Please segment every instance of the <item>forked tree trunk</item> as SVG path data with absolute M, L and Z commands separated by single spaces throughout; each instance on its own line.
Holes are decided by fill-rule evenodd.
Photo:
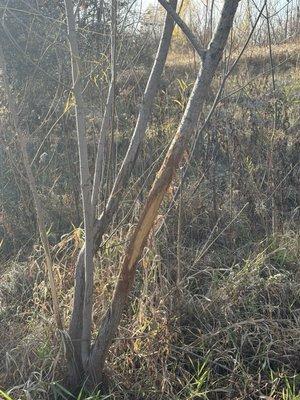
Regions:
M 147 83 L 137 121 L 130 144 L 105 208 L 99 219 L 95 221 L 93 234 L 94 252 L 99 248 L 103 236 L 107 231 L 122 199 L 121 195 L 128 181 L 138 153 L 141 144 L 144 138 L 161 77 L 165 64 L 170 45 L 174 24 L 171 17 L 167 16 L 165 22 L 159 46 L 150 76 Z M 84 263 L 85 246 L 83 247 L 78 256 L 76 264 L 75 281 L 75 289 L 72 313 L 69 330 L 69 336 L 71 341 L 68 345 L 67 350 L 67 354 L 69 373 L 69 382 L 71 387 L 79 385 L 83 378 L 82 371 L 81 346 L 82 336 L 83 305 L 85 288 Z M 99 155 L 99 162 L 97 161 L 94 174 L 93 197 L 93 207 L 95 207 L 97 197 L 99 189 L 100 177 L 99 168 L 101 168 L 101 155 Z M 112 91 L 110 90 L 101 133 L 107 129 L 109 125 L 110 109 L 112 101 Z M 103 140 L 101 134 L 98 149 L 98 155 L 101 152 Z M 171 0 L 170 4 L 176 9 L 177 0 Z
M 137 225 L 133 233 L 127 248 L 111 303 L 100 324 L 98 335 L 92 349 L 89 366 L 89 378 L 95 384 L 101 382 L 106 357 L 117 330 L 134 281 L 136 267 L 149 234 L 158 213 L 159 207 L 177 169 L 190 139 L 194 132 L 210 86 L 223 53 L 239 2 L 239 0 L 225 0 L 217 29 L 207 51 L 203 65 L 200 70 L 188 103 L 177 132 L 170 146 L 169 150 L 150 191 Z

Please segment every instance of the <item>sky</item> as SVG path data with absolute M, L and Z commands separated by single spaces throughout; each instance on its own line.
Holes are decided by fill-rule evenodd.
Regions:
M 155 0 L 141 0 L 143 10 L 144 9 L 146 9 L 150 4 L 154 4 L 155 2 Z
M 143 10 L 144 9 L 146 9 L 150 4 L 154 4 L 158 2 L 155 0 L 141 0 Z M 273 2 L 280 6 L 285 4 L 286 2 L 286 0 L 276 0 L 278 1 Z

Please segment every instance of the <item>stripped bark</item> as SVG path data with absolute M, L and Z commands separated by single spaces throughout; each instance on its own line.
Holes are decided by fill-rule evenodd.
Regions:
M 166 191 L 169 186 L 183 156 L 189 140 L 193 134 L 210 86 L 222 56 L 233 22 L 236 11 L 240 0 L 225 0 L 217 29 L 207 51 L 206 56 L 195 83 L 184 115 L 164 161 L 157 175 L 149 194 L 137 225 L 130 240 L 122 265 L 111 303 L 100 324 L 98 335 L 92 349 L 89 368 L 90 375 L 95 383 L 101 382 L 106 356 L 118 328 L 129 294 L 134 282 L 136 267 Z
M 163 70 L 169 49 L 174 26 L 173 19 L 167 15 L 164 26 L 160 42 L 155 59 L 147 84 L 144 94 L 143 99 L 132 138 L 124 160 L 117 176 L 106 206 L 99 219 L 96 220 L 94 227 L 94 252 L 99 248 L 104 234 L 108 229 L 112 220 L 118 209 L 121 199 L 121 194 L 124 190 L 131 174 L 140 146 L 144 138 Z M 81 366 L 80 345 L 82 338 L 83 303 L 85 287 L 84 268 L 84 257 L 85 251 L 83 247 L 78 256 L 76 264 L 75 281 L 75 288 L 72 317 L 70 322 L 69 333 L 72 343 L 72 351 L 68 357 L 72 371 L 70 375 L 71 382 L 75 381 L 79 382 L 81 375 Z M 95 196 L 98 191 L 99 178 L 94 179 L 93 197 L 96 202 Z M 172 0 L 171 4 L 176 10 L 177 0 Z M 74 370 L 74 362 L 78 364 Z
M 27 177 L 29 186 L 33 197 L 36 213 L 39 232 L 45 254 L 46 266 L 49 282 L 54 316 L 57 328 L 61 330 L 63 329 L 63 324 L 60 312 L 57 290 L 55 283 L 53 267 L 53 263 L 51 255 L 50 248 L 44 216 L 44 212 L 41 203 L 37 189 L 35 179 L 30 164 L 26 147 L 26 138 L 25 134 L 22 130 L 18 116 L 17 105 L 12 95 L 8 79 L 6 68 L 6 64 L 2 47 L 0 44 L 0 66 L 2 70 L 2 77 L 7 98 L 9 111 L 14 126 L 15 132 L 19 141 Z

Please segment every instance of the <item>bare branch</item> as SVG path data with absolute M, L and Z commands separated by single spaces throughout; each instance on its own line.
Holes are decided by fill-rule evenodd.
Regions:
M 85 242 L 84 264 L 85 270 L 85 285 L 83 305 L 82 324 L 82 337 L 81 348 L 83 365 L 88 360 L 89 356 L 91 341 L 91 335 L 93 295 L 93 277 L 94 273 L 93 256 L 93 218 L 91 199 L 92 192 L 91 187 L 91 181 L 88 163 L 88 154 L 86 137 L 85 114 L 85 107 L 82 93 L 83 89 L 81 73 L 80 58 L 76 34 L 75 19 L 74 15 L 73 4 L 71 0 L 65 0 L 65 5 L 68 29 L 70 48 L 72 71 L 73 90 L 75 99 L 75 106 L 77 133 L 78 146 L 80 166 L 80 176 L 84 218 Z
M 56 323 L 58 329 L 63 330 L 63 324 L 59 308 L 59 304 L 53 269 L 53 263 L 51 255 L 49 242 L 47 234 L 46 224 L 44 218 L 44 213 L 38 193 L 35 180 L 31 168 L 26 147 L 26 140 L 25 133 L 22 132 L 18 116 L 17 106 L 11 92 L 6 69 L 6 63 L 2 47 L 0 44 L 0 66 L 2 69 L 2 75 L 6 96 L 7 96 L 10 114 L 14 126 L 15 132 L 19 141 L 29 185 L 34 201 L 36 212 L 38 225 L 40 236 L 45 253 L 46 265 L 50 287 L 54 315 Z
M 181 29 L 182 31 L 185 35 L 202 60 L 204 59 L 205 55 L 205 48 L 204 50 L 199 42 L 199 41 L 193 33 L 188 26 L 182 19 L 176 11 L 167 0 L 158 0 L 159 2 L 172 17 L 176 23 Z
M 163 70 L 169 49 L 174 26 L 173 20 L 171 16 L 167 15 L 165 21 L 164 27 L 154 63 L 147 83 L 136 124 L 127 153 L 117 176 L 106 206 L 100 217 L 96 222 L 94 228 L 94 252 L 100 246 L 103 235 L 108 229 L 113 217 L 118 210 L 121 199 L 120 195 L 123 191 L 128 181 L 138 153 L 141 144 L 144 138 Z M 83 247 L 77 258 L 75 277 L 75 288 L 72 315 L 69 330 L 71 341 L 72 339 L 75 360 L 79 360 L 79 365 L 77 369 L 80 368 L 80 344 L 82 339 L 82 329 L 83 303 L 85 287 L 84 268 L 84 257 L 85 251 Z M 97 185 L 94 179 L 94 186 L 93 191 L 95 197 L 98 192 Z M 68 364 L 73 368 L 73 354 Z M 176 9 L 177 0 L 172 0 L 172 6 Z M 76 380 L 76 372 L 72 379 Z
M 96 382 L 101 377 L 108 350 L 117 331 L 128 296 L 134 281 L 136 266 L 156 217 L 165 193 L 171 182 L 174 174 L 179 165 L 190 138 L 193 134 L 201 111 L 205 103 L 205 99 L 223 53 L 239 2 L 239 0 L 225 0 L 219 23 L 196 81 L 185 112 L 183 116 L 177 132 L 170 146 L 169 150 L 152 186 L 141 215 L 128 245 L 110 306 L 101 322 L 97 338 L 92 349 L 90 364 L 90 374 Z

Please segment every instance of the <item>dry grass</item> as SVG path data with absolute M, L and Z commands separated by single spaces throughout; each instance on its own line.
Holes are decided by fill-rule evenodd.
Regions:
M 110 381 L 111 399 L 245 399 L 269 396 L 279 400 L 288 389 L 294 393 L 285 399 L 295 400 L 299 387 L 300 325 L 299 236 L 292 231 L 285 235 L 257 245 L 247 260 L 226 268 L 208 267 L 204 262 L 196 273 L 189 264 L 185 264 L 184 275 L 180 287 L 176 286 L 170 277 L 177 265 L 167 265 L 157 256 L 158 242 L 145 255 L 130 306 L 111 352 L 107 368 Z M 62 373 L 63 354 L 58 338 L 54 336 L 53 321 L 47 319 L 51 313 L 43 279 L 21 287 L 16 283 L 24 280 L 24 274 L 29 272 L 28 268 L 16 273 L 14 283 L 10 288 L 6 287 L 6 301 L 11 307 L 1 319 L 10 326 L 1 330 L 1 343 L 7 343 L 1 357 L 1 375 L 4 389 L 12 388 L 13 398 L 44 399 L 50 395 L 49 382 L 58 380 Z M 95 315 L 106 305 L 117 271 L 110 265 L 109 269 L 101 268 L 96 281 L 97 295 Z M 23 314 L 7 297 L 16 296 L 16 289 L 18 298 L 23 295 Z M 110 259 L 118 258 L 118 251 L 113 255 L 109 254 Z M 61 303 L 68 302 L 69 296 L 65 295 Z M 204 291 L 203 285 L 210 288 Z
M 165 203 L 161 214 L 165 216 L 160 230 L 151 238 L 142 260 L 131 301 L 110 354 L 107 366 L 110 385 L 108 398 L 129 400 L 240 399 L 299 400 L 300 380 L 300 281 L 299 258 L 300 252 L 298 186 L 299 139 L 297 130 L 299 78 L 297 46 L 274 48 L 278 60 L 291 50 L 292 62 L 290 69 L 277 73 L 280 124 L 272 132 L 274 103 L 269 78 L 259 75 L 248 86 L 223 102 L 217 110 L 216 117 L 196 148 L 182 196 L 180 243 L 177 238 L 179 206 L 178 201 L 167 216 L 169 198 Z M 0 279 L 0 343 L 6 343 L 0 349 L 0 389 L 8 390 L 14 399 L 39 400 L 52 399 L 64 374 L 64 359 L 61 338 L 55 334 L 49 296 L 40 247 L 36 245 L 28 262 L 11 261 L 4 266 Z M 160 155 L 170 138 L 188 95 L 193 69 L 186 66 L 187 58 L 178 59 L 174 53 L 170 56 L 166 75 L 169 85 L 158 102 L 144 149 L 145 160 L 137 166 L 137 174 L 146 173 Z M 135 195 L 129 190 L 124 198 L 125 210 L 118 217 L 121 221 L 133 204 L 136 209 L 118 230 L 108 238 L 96 265 L 94 321 L 95 329 L 112 292 L 129 227 L 135 222 L 139 204 L 133 202 Z M 75 256 L 82 243 L 82 230 L 74 229 L 52 248 L 56 264 L 56 276 L 65 321 L 69 321 Z M 262 59 L 265 49 L 248 50 L 238 78 L 245 82 L 254 78 L 249 64 Z M 276 232 L 271 233 L 271 197 L 275 198 L 278 223 Z M 233 75 L 228 92 L 241 85 Z M 269 154 L 272 146 L 275 160 L 271 175 Z M 270 175 L 275 177 L 276 187 L 270 186 Z M 172 190 L 176 190 L 180 179 L 177 175 Z M 179 266 L 182 274 L 179 284 L 177 278 Z

